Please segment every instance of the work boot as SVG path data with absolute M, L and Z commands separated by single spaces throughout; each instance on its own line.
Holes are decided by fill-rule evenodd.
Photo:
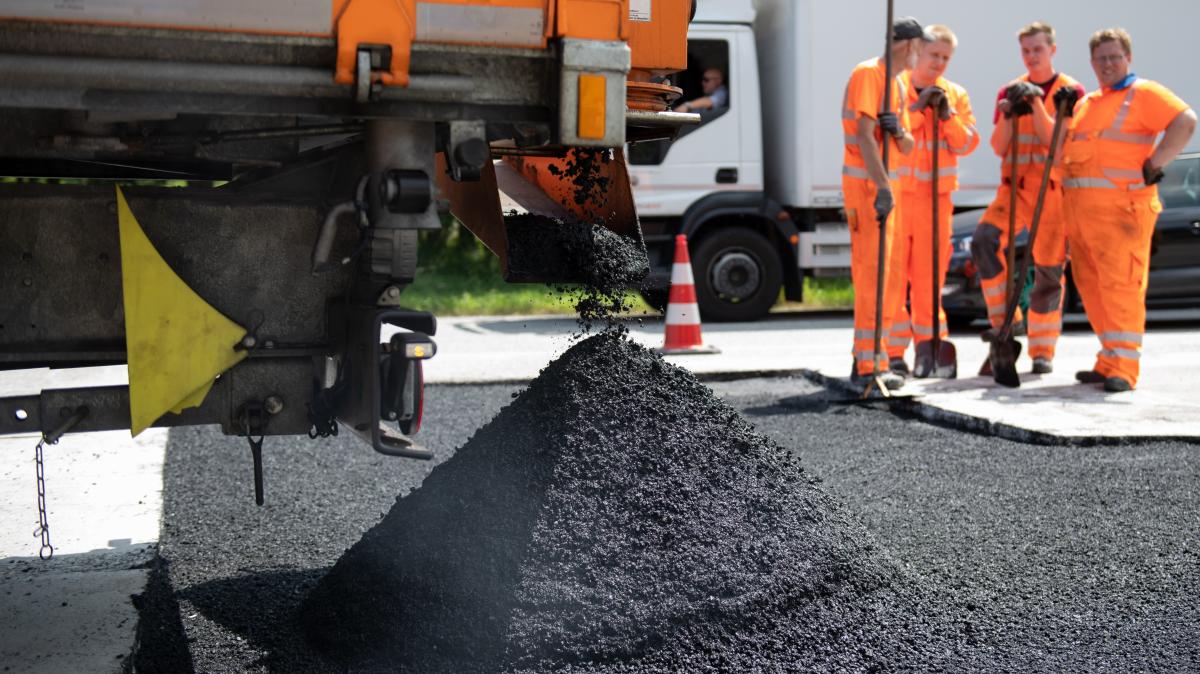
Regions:
M 1132 390 L 1132 385 L 1125 379 L 1118 377 L 1109 377 L 1104 379 L 1104 390 L 1107 392 L 1124 392 Z
M 910 374 L 910 370 L 904 358 L 902 357 L 892 357 L 889 361 L 889 371 L 907 378 Z
M 993 376 L 993 372 L 991 363 L 990 356 L 985 358 L 979 370 L 978 375 L 984 377 L 989 377 Z
M 1034 374 L 1041 375 L 1053 373 L 1053 367 L 1052 362 L 1049 358 L 1039 357 L 1035 357 L 1033 361 L 1031 372 Z
M 1075 378 L 1079 383 L 1092 384 L 1104 383 L 1106 379 L 1104 375 L 1093 370 L 1081 370 L 1076 373 Z
M 905 378 L 902 376 L 889 371 L 884 371 L 880 373 L 880 377 L 883 384 L 889 391 L 894 391 L 899 389 L 905 384 Z M 851 383 L 857 386 L 866 387 L 872 378 L 872 374 L 858 374 L 856 367 L 852 372 L 850 379 Z

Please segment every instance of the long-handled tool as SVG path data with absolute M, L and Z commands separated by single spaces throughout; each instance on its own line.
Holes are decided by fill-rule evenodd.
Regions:
M 914 375 L 921 378 L 937 378 L 954 379 L 957 375 L 957 353 L 955 345 L 948 340 L 942 340 L 940 319 L 941 305 L 941 243 L 939 210 L 940 184 L 940 113 L 936 107 L 933 114 L 932 131 L 933 156 L 932 161 L 932 283 L 932 312 L 933 330 L 932 339 L 916 343 Z
M 881 396 L 886 398 L 892 396 L 883 381 L 879 367 L 880 355 L 883 350 L 882 338 L 884 297 L 887 263 L 886 247 L 887 237 L 886 224 L 889 213 L 877 213 L 879 229 L 877 265 L 876 300 L 872 359 L 873 363 L 872 376 L 861 395 L 863 399 L 870 397 L 872 389 L 878 390 Z M 892 66 L 893 35 L 894 31 L 894 0 L 887 0 L 887 14 L 885 60 L 885 82 L 882 113 L 891 112 L 891 99 L 893 71 Z M 888 172 L 891 139 L 887 138 L 886 134 L 882 134 L 881 158 L 884 172 Z
M 1003 386 L 1014 388 L 1021 386 L 1016 367 L 1016 361 L 1020 354 L 1020 344 L 1012 336 L 1016 305 L 1024 291 L 1025 282 L 1033 252 L 1048 185 L 1056 155 L 1059 135 L 1065 116 L 1065 102 L 1059 102 L 1056 111 L 1056 117 L 1032 218 L 1026 250 L 1022 257 L 1019 271 L 1012 275 L 1013 253 L 1015 246 L 1015 234 L 1011 225 L 1009 239 L 1009 267 L 1010 279 L 1015 279 L 1015 283 L 1010 288 L 1004 321 L 989 349 L 989 360 L 995 381 Z M 1014 126 L 1013 147 L 1017 146 L 1016 119 L 1014 115 Z M 1010 223 L 1015 221 L 1015 216 L 1010 213 Z M 1015 202 L 1015 180 L 1012 186 Z M 1014 152 L 1014 175 L 1016 165 Z
M 1016 304 L 1019 300 L 1019 295 L 1014 295 L 1013 290 L 1014 280 L 1017 194 L 1018 185 L 1019 135 L 1019 115 L 1011 114 L 1010 164 L 1009 181 L 1010 190 L 1008 234 L 1006 249 L 1005 305 L 1006 317 L 1014 317 Z M 1007 358 L 1011 353 L 1011 361 L 1014 365 L 1021 352 L 1021 344 L 1013 338 L 1011 320 L 1006 320 L 999 329 L 986 331 L 983 338 L 993 344 L 989 348 L 989 355 L 980 368 L 979 376 L 995 376 L 993 365 L 994 355 L 998 352 L 994 343 L 1006 337 L 1007 342 L 1003 348 L 1002 358 Z

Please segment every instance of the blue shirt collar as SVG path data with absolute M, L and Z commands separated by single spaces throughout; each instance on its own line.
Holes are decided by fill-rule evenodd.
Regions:
M 1122 91 L 1133 85 L 1134 82 L 1138 79 L 1136 73 L 1130 72 L 1123 80 L 1112 87 L 1112 91 Z

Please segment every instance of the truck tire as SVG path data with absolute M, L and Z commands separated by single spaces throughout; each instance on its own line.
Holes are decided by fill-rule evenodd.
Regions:
M 703 319 L 720 322 L 757 320 L 765 316 L 778 298 L 782 283 L 782 265 L 779 253 L 766 237 L 753 229 L 733 227 L 715 231 L 701 239 L 696 246 L 692 257 L 698 305 Z

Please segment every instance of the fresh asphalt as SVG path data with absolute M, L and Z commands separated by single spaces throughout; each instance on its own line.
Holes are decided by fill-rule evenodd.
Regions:
M 895 411 L 831 405 L 827 393 L 802 378 L 784 377 L 715 382 L 710 385 L 762 432 L 793 451 L 879 539 L 885 550 L 943 592 L 945 602 L 966 610 L 963 670 L 988 671 L 1177 671 L 1200 670 L 1200 474 L 1198 447 L 1184 442 L 1147 442 L 1091 447 L 1026 444 L 935 426 Z M 378 456 L 351 436 L 319 441 L 269 438 L 265 446 L 266 506 L 254 507 L 249 452 L 244 442 L 203 428 L 171 430 L 166 454 L 160 562 L 145 593 L 136 601 L 142 612 L 134 664 L 136 671 L 334 671 L 299 639 L 295 612 L 308 587 L 402 495 L 418 485 L 433 464 Z M 430 386 L 422 440 L 445 460 L 521 388 L 514 385 Z

